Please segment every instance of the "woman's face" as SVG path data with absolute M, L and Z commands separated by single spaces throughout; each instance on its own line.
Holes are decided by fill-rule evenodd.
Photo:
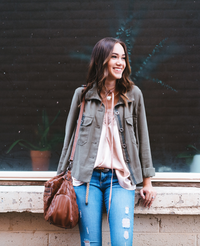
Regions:
M 126 66 L 125 53 L 124 49 L 122 45 L 118 43 L 117 42 L 114 46 L 111 58 L 110 59 L 108 62 L 108 73 L 107 80 L 113 80 L 120 79 L 122 76 L 122 74 Z

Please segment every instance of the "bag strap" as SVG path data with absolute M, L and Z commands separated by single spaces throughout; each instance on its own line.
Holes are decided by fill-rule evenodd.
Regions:
M 75 152 L 77 142 L 78 138 L 79 131 L 82 119 L 83 112 L 85 103 L 85 99 L 83 97 L 83 101 L 82 101 L 79 115 L 77 125 L 75 136 L 73 145 L 71 155 L 69 161 L 69 162 L 68 170 L 71 170 L 73 162 L 73 160 Z

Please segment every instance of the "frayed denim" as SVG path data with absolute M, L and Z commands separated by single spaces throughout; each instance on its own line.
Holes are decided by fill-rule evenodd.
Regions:
M 105 203 L 106 210 L 108 211 L 109 203 L 110 186 L 111 182 L 112 171 L 110 171 L 105 173 L 96 171 L 94 171 L 90 182 L 88 204 L 87 206 L 85 202 L 86 194 L 86 184 L 74 187 L 77 198 L 78 205 L 80 214 L 79 222 L 79 226 L 81 241 L 81 246 L 102 246 L 102 221 L 103 203 Z M 111 205 L 109 215 L 110 237 L 112 246 L 132 246 L 133 236 L 134 210 L 135 190 L 127 190 L 121 187 L 118 182 L 117 176 L 114 171 L 113 177 Z

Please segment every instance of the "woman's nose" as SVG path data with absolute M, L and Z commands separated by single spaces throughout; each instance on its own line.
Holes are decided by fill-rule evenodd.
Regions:
M 117 64 L 123 64 L 123 60 L 120 58 L 117 59 Z

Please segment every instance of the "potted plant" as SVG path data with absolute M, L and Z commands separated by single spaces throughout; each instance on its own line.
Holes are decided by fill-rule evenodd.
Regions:
M 15 145 L 19 144 L 21 146 L 26 148 L 30 150 L 30 154 L 32 161 L 32 167 L 33 171 L 44 171 L 48 170 L 49 166 L 49 163 L 51 155 L 51 151 L 55 146 L 57 144 L 60 142 L 63 142 L 63 137 L 55 135 L 50 138 L 49 135 L 50 128 L 56 120 L 61 112 L 59 111 L 51 123 L 49 123 L 49 121 L 46 110 L 42 110 L 42 122 L 37 124 L 36 136 L 36 140 L 32 143 L 28 141 L 23 139 L 19 139 L 14 142 L 10 147 L 7 152 L 8 153 L 13 149 Z M 34 143 L 36 142 L 37 144 Z
M 190 171 L 193 172 L 200 173 L 200 150 L 196 147 L 193 145 L 188 145 L 187 147 L 187 151 L 182 153 L 178 155 L 178 158 L 185 158 L 186 162 L 186 163 L 190 165 Z

